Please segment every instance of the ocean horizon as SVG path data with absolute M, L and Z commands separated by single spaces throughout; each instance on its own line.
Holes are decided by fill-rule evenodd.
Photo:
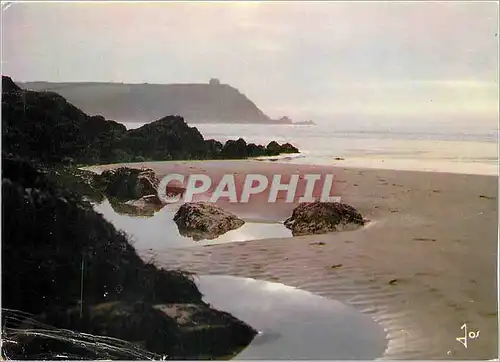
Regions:
M 357 122 L 337 124 L 297 125 L 213 124 L 210 123 L 190 124 L 198 129 L 206 139 L 215 139 L 221 142 L 242 137 L 248 143 L 266 144 L 273 140 L 280 143 L 289 142 L 299 148 L 301 155 L 286 155 L 271 159 L 275 161 L 302 164 L 333 165 L 351 167 L 430 171 L 494 175 L 498 175 L 498 143 L 499 131 L 485 124 L 470 126 L 443 122 L 410 124 L 395 123 L 382 126 Z M 120 122 L 130 129 L 139 127 L 148 122 Z

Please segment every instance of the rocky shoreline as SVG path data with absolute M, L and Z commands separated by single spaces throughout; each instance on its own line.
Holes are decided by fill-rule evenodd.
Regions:
M 53 329 L 66 329 L 77 332 L 112 337 L 134 343 L 138 342 L 147 351 L 172 359 L 187 359 L 209 356 L 213 358 L 232 355 L 251 342 L 256 333 L 251 327 L 224 312 L 217 311 L 202 301 L 202 296 L 189 275 L 183 272 L 159 269 L 142 261 L 124 234 L 118 232 L 79 195 L 51 181 L 31 164 L 20 159 L 4 157 L 2 161 L 2 185 L 4 218 L 2 254 L 3 266 L 2 278 L 3 286 L 2 308 L 26 313 L 24 318 L 17 319 L 18 324 L 8 328 L 30 327 L 28 321 L 33 319 Z M 29 359 L 41 354 L 50 355 L 57 352 L 78 353 L 81 358 L 99 358 L 91 352 L 70 345 L 58 339 L 31 335 L 4 329 L 4 339 L 3 354 L 18 359 Z M 177 321 L 176 313 L 165 313 L 163 308 L 158 309 L 157 305 L 176 305 L 180 308 L 194 309 L 183 324 Z M 193 325 L 206 327 L 192 329 Z
M 89 201 L 101 201 L 106 198 L 120 212 L 152 214 L 163 206 L 157 195 L 158 179 L 153 170 L 122 167 L 99 175 L 79 169 L 79 165 L 132 161 L 194 159 L 234 159 L 299 152 L 293 145 L 270 142 L 267 146 L 248 144 L 242 139 L 228 141 L 224 144 L 214 140 L 205 140 L 196 128 L 188 126 L 180 116 L 170 116 L 128 132 L 122 125 L 99 116 L 89 116 L 55 93 L 26 91 L 19 88 L 7 77 L 2 77 L 2 186 L 3 198 L 2 259 L 3 357 L 13 359 L 56 358 L 83 359 L 146 359 L 210 359 L 230 358 L 251 342 L 257 333 L 252 327 L 227 313 L 215 309 L 206 303 L 189 273 L 176 270 L 160 269 L 142 260 L 125 234 L 118 231 L 99 214 L 94 211 Z M 242 226 L 244 221 L 215 206 L 194 203 L 181 208 L 175 218 L 180 230 L 194 238 L 213 237 Z
M 274 141 L 265 146 L 247 142 L 241 138 L 223 143 L 213 139 L 205 140 L 197 128 L 188 126 L 182 116 L 167 116 L 136 129 L 127 130 L 124 125 L 98 115 L 90 116 L 70 103 L 56 92 L 39 92 L 21 89 L 8 77 L 2 75 L 2 138 L 4 151 L 53 166 L 62 164 L 78 166 L 130 162 L 181 160 L 234 159 L 264 156 L 274 156 L 284 153 L 299 153 L 298 149 L 289 143 L 281 144 Z
M 168 117 L 129 134 L 122 125 L 98 116 L 88 116 L 55 93 L 23 91 L 7 77 L 2 77 L 2 191 L 3 195 L 2 262 L 2 357 L 12 359 L 178 359 L 229 358 L 249 344 L 257 333 L 252 327 L 224 312 L 214 309 L 206 303 L 189 273 L 183 271 L 160 269 L 140 258 L 126 235 L 118 231 L 99 214 L 94 211 L 89 201 L 103 200 L 108 195 L 113 195 L 117 205 L 139 206 L 126 203 L 137 198 L 151 205 L 149 197 L 155 186 L 145 173 L 126 170 L 130 179 L 139 183 L 131 184 L 112 183 L 113 172 L 98 179 L 91 173 L 80 170 L 75 166 L 130 159 L 128 152 L 147 159 L 207 158 L 225 150 L 219 143 L 204 140 L 196 129 L 188 127 L 181 117 Z M 134 154 L 134 147 L 141 147 L 145 141 L 154 147 L 148 154 Z M 236 141 L 236 151 L 241 152 L 246 143 Z M 163 142 L 168 148 L 160 148 L 156 145 Z M 215 150 L 210 150 L 209 145 L 216 145 Z M 185 317 L 179 321 L 179 312 Z

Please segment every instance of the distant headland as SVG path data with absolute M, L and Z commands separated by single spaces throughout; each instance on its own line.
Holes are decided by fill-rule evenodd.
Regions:
M 189 123 L 282 124 L 296 124 L 286 116 L 276 120 L 270 118 L 249 99 L 237 89 L 227 84 L 223 84 L 217 78 L 213 78 L 207 83 L 173 84 L 152 84 L 148 83 L 136 84 L 93 82 L 68 82 L 64 83 L 42 82 L 16 82 L 20 87 L 37 91 L 51 91 L 60 94 L 70 102 L 87 113 L 93 115 L 103 115 L 105 118 L 131 122 L 135 121 L 142 122 L 153 121 L 168 115 L 180 115 Z

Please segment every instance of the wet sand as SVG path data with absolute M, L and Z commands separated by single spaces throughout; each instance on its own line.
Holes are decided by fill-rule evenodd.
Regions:
M 498 178 L 492 176 L 350 168 L 281 164 L 252 161 L 217 162 L 151 163 L 133 165 L 153 168 L 160 177 L 171 172 L 203 172 L 213 175 L 226 173 L 277 173 L 334 171 L 336 178 L 335 189 L 344 202 L 354 206 L 371 222 L 361 229 L 317 236 L 260 240 L 159 251 L 144 252 L 143 257 L 155 259 L 158 265 L 170 268 L 183 268 L 197 273 L 240 276 L 279 282 L 341 301 L 372 317 L 386 329 L 389 343 L 383 358 L 426 359 L 491 359 L 498 356 L 497 269 L 498 227 Z M 261 202 L 245 204 L 220 204 L 238 214 L 250 214 L 264 218 L 282 219 L 287 217 L 295 205 L 282 202 L 272 205 Z M 479 337 L 468 341 L 467 349 L 455 339 L 464 335 L 461 327 L 465 322 L 469 331 L 480 331 Z

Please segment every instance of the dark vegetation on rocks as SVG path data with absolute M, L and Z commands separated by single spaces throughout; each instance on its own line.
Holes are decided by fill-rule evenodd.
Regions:
M 178 227 L 181 235 L 191 237 L 196 241 L 207 239 L 214 239 L 230 231 L 241 227 L 245 222 L 233 214 L 215 205 L 203 202 L 190 202 L 182 205 L 174 216 L 174 220 Z
M 120 233 L 77 194 L 52 181 L 29 163 L 18 158 L 4 157 L 2 161 L 2 205 L 3 209 L 2 232 L 2 308 L 18 310 L 35 316 L 37 320 L 54 327 L 110 336 L 132 342 L 141 341 L 146 350 L 173 358 L 200 355 L 227 355 L 249 343 L 255 334 L 253 329 L 227 314 L 212 309 L 201 300 L 202 296 L 192 279 L 184 272 L 163 270 L 142 261 L 124 234 Z M 196 331 L 178 324 L 171 316 L 158 312 L 153 305 L 173 304 L 194 304 L 213 318 L 222 320 L 217 327 L 212 328 L 210 319 L 198 319 L 199 324 L 205 323 L 207 328 L 199 333 L 208 334 L 207 340 L 224 336 L 224 342 L 219 341 L 217 350 L 212 345 L 196 344 L 194 340 L 203 341 Z M 38 340 L 32 338 L 19 341 L 7 352 L 21 358 L 31 358 L 25 353 L 39 353 Z M 180 350 L 180 346 L 191 346 Z
M 44 91 L 40 92 L 20 89 L 9 77 L 2 76 L 2 135 L 3 151 L 19 155 L 44 164 L 71 165 L 98 164 L 191 159 L 199 160 L 206 159 L 233 159 L 262 156 L 272 156 L 282 153 L 299 152 L 296 148 L 288 144 L 280 145 L 273 141 L 266 147 L 260 145 L 248 144 L 242 139 L 230 140 L 223 144 L 215 140 L 205 140 L 197 128 L 188 126 L 182 116 L 168 116 L 133 130 L 128 130 L 121 124 L 98 115 L 89 116 L 57 93 Z
M 58 353 L 69 359 L 136 359 L 157 358 L 179 359 L 220 358 L 230 356 L 248 344 L 257 333 L 251 327 L 228 314 L 214 309 L 202 301 L 202 296 L 190 275 L 182 271 L 160 269 L 140 258 L 125 234 L 119 232 L 99 214 L 94 211 L 89 201 L 101 201 L 107 196 L 118 202 L 131 201 L 132 207 L 156 203 L 156 177 L 148 170 L 117 169 L 96 178 L 91 172 L 76 169 L 74 165 L 86 163 L 117 162 L 123 150 L 115 147 L 121 141 L 128 147 L 133 147 L 123 140 L 130 136 L 123 126 L 98 116 L 90 117 L 55 93 L 22 91 L 7 76 L 2 78 L 2 357 L 14 359 L 54 359 Z M 167 118 L 157 124 L 181 133 L 164 136 L 182 140 L 164 151 L 174 157 L 196 154 L 196 146 L 189 147 L 189 137 L 180 130 L 197 133 L 179 118 Z M 188 314 L 187 323 L 179 323 L 176 315 L 167 313 L 159 307 L 172 304 L 184 309 L 194 307 L 196 312 Z M 176 147 L 188 148 L 186 153 L 176 152 Z
M 288 229 L 292 230 L 292 234 L 296 236 L 316 234 L 321 234 L 351 229 L 364 225 L 365 221 L 361 215 L 356 209 L 349 205 L 335 202 L 318 202 L 304 203 L 297 206 L 292 212 L 292 216 L 283 223 Z

